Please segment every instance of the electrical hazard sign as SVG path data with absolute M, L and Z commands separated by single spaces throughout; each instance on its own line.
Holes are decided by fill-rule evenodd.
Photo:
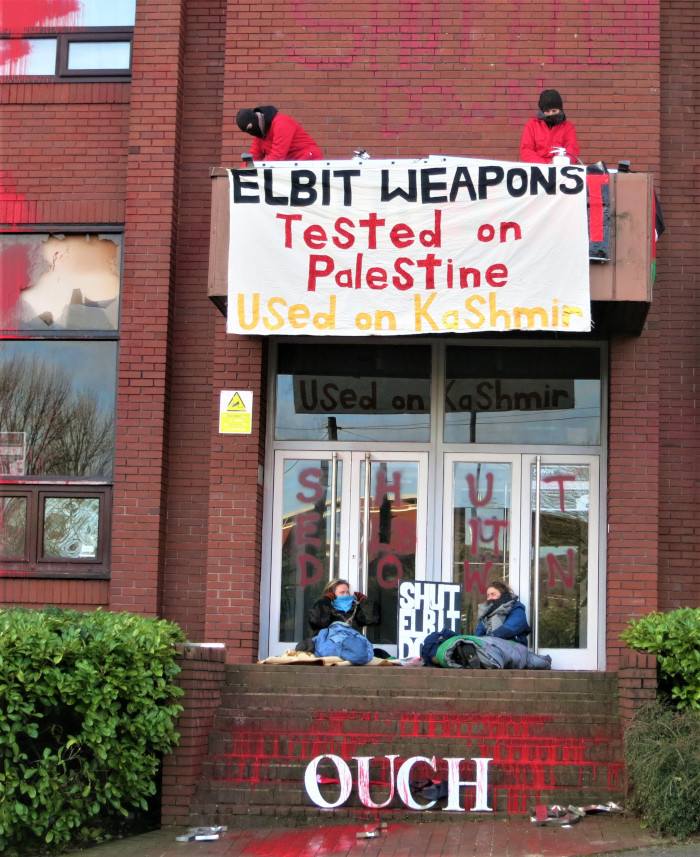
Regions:
M 219 433 L 226 434 L 250 434 L 252 429 L 253 395 L 252 391 L 220 391 L 219 420 Z

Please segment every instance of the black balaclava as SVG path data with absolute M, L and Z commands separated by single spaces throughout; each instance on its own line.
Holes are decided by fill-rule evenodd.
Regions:
M 542 91 L 539 98 L 538 105 L 540 112 L 537 118 L 541 119 L 547 123 L 550 127 L 552 127 L 565 121 L 566 117 L 563 111 L 563 100 L 557 90 L 552 89 Z M 556 109 L 561 112 L 553 115 L 545 116 L 544 111 L 551 109 Z
M 239 128 L 244 132 L 260 138 L 264 137 L 264 132 L 260 124 L 260 118 L 253 109 L 240 109 L 236 118 L 236 122 Z
M 236 119 L 239 128 L 243 131 L 257 137 L 264 138 L 273 120 L 278 112 L 276 107 L 269 105 L 264 106 L 258 106 L 251 109 L 243 109 L 238 112 Z M 248 125 L 253 126 L 248 131 Z

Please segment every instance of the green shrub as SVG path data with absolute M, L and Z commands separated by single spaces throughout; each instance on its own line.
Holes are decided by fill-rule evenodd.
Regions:
M 55 848 L 98 838 L 114 828 L 115 818 L 125 817 L 135 808 L 147 809 L 147 798 L 156 792 L 155 776 L 162 756 L 178 742 L 173 720 L 182 709 L 176 699 L 183 693 L 174 682 L 179 670 L 172 645 L 185 639 L 180 629 L 172 623 L 125 613 L 93 612 L 87 613 L 49 608 L 42 610 L 0 609 L 0 854 L 4 849 Z
M 654 654 L 658 657 L 660 695 L 669 697 L 678 708 L 700 709 L 700 608 L 685 607 L 668 613 L 652 613 L 639 619 L 632 619 L 621 637 L 630 649 Z
M 700 831 L 700 816 L 697 811 L 700 806 L 700 713 L 689 709 L 679 710 L 657 703 L 641 710 L 627 730 L 625 740 L 625 752 L 630 789 L 629 806 L 654 828 L 662 833 L 682 839 Z

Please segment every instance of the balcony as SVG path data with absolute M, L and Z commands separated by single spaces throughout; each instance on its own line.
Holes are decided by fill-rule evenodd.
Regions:
M 654 204 L 653 177 L 646 173 L 609 173 L 609 234 L 607 244 L 607 259 L 590 259 L 590 291 L 594 332 L 600 334 L 620 333 L 638 335 L 642 332 L 651 301 L 654 270 Z M 208 296 L 223 314 L 227 314 L 228 278 L 228 252 L 230 215 L 228 170 L 222 167 L 211 170 L 212 196 Z

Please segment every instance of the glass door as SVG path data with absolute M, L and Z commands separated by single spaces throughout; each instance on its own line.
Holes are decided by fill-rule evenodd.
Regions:
M 526 607 L 532 630 L 529 640 L 532 650 L 551 655 L 554 669 L 597 669 L 598 565 L 597 534 L 599 483 L 598 457 L 594 456 L 479 455 L 454 454 L 445 455 L 444 503 L 443 579 L 462 584 L 462 633 L 473 633 L 476 626 L 478 604 L 484 601 L 488 582 L 501 579 L 509 584 Z
M 352 590 L 362 592 L 375 601 L 380 608 L 380 623 L 366 630 L 371 641 L 392 654 L 397 643 L 397 601 L 399 581 L 423 578 L 425 570 L 427 454 L 379 454 L 366 451 L 339 451 L 316 453 L 281 451 L 275 454 L 269 640 L 269 654 L 280 653 L 313 634 L 306 620 L 307 611 L 320 596 L 330 578 L 348 579 Z
M 478 604 L 484 601 L 487 585 L 494 579 L 509 580 L 513 569 L 518 567 L 519 543 L 519 491 L 513 487 L 519 485 L 519 456 L 450 454 L 446 457 L 444 519 L 452 534 L 443 541 L 444 558 L 442 567 L 449 570 L 448 581 L 462 584 L 462 632 L 469 634 L 476 628 Z
M 523 555 L 529 557 L 529 569 L 521 568 L 520 585 L 529 587 L 532 639 L 538 652 L 552 655 L 553 665 L 568 669 L 596 669 L 598 649 L 598 613 L 599 573 L 598 550 L 599 490 L 599 459 L 593 456 L 542 456 L 526 456 L 522 490 L 529 509 L 528 522 L 523 531 L 528 550 L 523 549 Z

